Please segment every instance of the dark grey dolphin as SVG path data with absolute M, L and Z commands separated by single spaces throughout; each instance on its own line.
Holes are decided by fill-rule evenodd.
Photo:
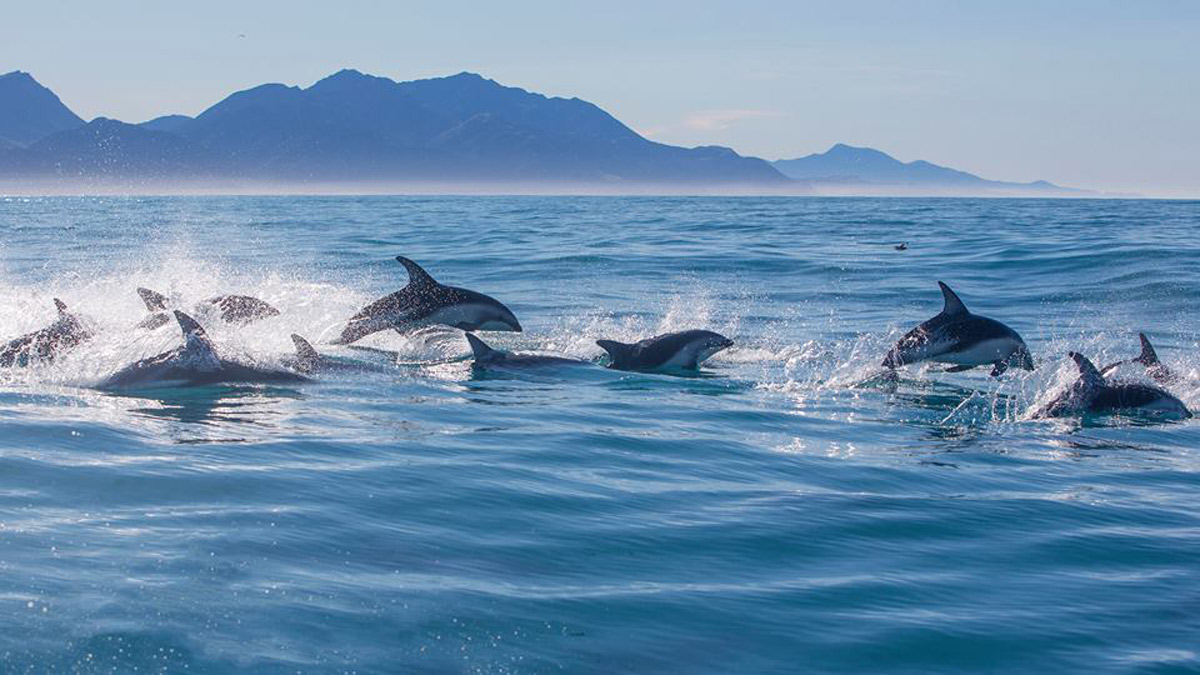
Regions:
M 368 305 L 350 319 L 347 325 L 333 344 L 349 344 L 375 332 L 392 328 L 403 331 L 437 324 L 451 326 L 466 331 L 522 331 L 521 326 L 511 311 L 497 300 L 474 291 L 440 284 L 416 263 L 399 255 L 395 259 L 406 268 L 410 282 L 403 288 Z
M 576 359 L 545 355 L 511 353 L 491 348 L 479 338 L 470 333 L 465 333 L 466 338 L 473 352 L 473 367 L 481 369 L 532 368 L 587 365 L 592 365 L 588 362 Z
M 1179 399 L 1162 389 L 1148 385 L 1107 380 L 1087 358 L 1076 352 L 1070 352 L 1069 356 L 1075 361 L 1081 375 L 1072 385 L 1034 413 L 1033 418 L 1057 417 L 1087 413 L 1109 413 L 1125 410 L 1164 416 L 1189 418 L 1193 415 Z
M 716 353 L 733 345 L 733 341 L 715 332 L 704 330 L 689 330 L 656 336 L 630 344 L 609 340 L 598 340 L 597 344 L 607 352 L 610 358 L 609 368 L 620 370 L 641 371 L 693 371 L 698 369 L 701 363 Z
M 73 314 L 67 311 L 67 305 L 55 297 L 54 302 L 58 315 L 55 321 L 45 328 L 23 335 L 10 341 L 0 348 L 0 367 L 23 366 L 36 361 L 51 362 L 60 354 L 70 350 L 92 337 L 91 331 Z
M 901 338 L 885 357 L 882 366 L 893 369 L 905 365 L 928 360 L 943 363 L 955 364 L 946 372 L 959 372 L 985 365 L 993 365 L 991 376 L 996 377 L 1012 366 L 1030 370 L 1034 368 L 1032 357 L 1022 338 L 1014 330 L 995 320 L 970 313 L 955 293 L 944 282 L 938 281 L 944 297 L 944 307 L 941 313 L 913 329 Z
M 1179 383 L 1180 379 L 1179 375 L 1169 369 L 1166 365 L 1161 363 L 1154 348 L 1144 333 L 1138 333 L 1141 345 L 1141 354 L 1136 358 L 1110 364 L 1101 369 L 1101 374 L 1106 376 L 1125 363 L 1135 363 L 1143 366 L 1147 375 L 1156 382 L 1164 386 L 1172 386 Z
M 189 316 L 175 309 L 173 314 L 183 332 L 184 346 L 136 362 L 109 376 L 99 388 L 114 389 L 161 386 L 196 386 L 221 383 L 292 383 L 309 381 L 306 377 L 293 372 L 244 364 L 221 358 L 201 326 Z
M 222 320 L 227 323 L 244 325 L 260 319 L 280 315 L 279 311 L 268 303 L 257 298 L 241 295 L 223 295 L 207 299 L 202 304 L 212 305 L 218 309 Z M 171 316 L 167 311 L 170 301 L 167 297 L 150 289 L 140 287 L 136 290 L 151 314 L 135 327 L 154 330 L 170 322 Z
M 358 360 L 346 360 L 320 354 L 309 341 L 297 334 L 292 334 L 291 338 L 296 349 L 296 355 L 283 359 L 283 364 L 290 369 L 306 374 L 321 372 L 371 371 L 378 372 L 384 372 L 390 369 Z

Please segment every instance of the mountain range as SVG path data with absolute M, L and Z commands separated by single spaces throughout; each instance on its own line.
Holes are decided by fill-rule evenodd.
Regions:
M 591 102 L 547 96 L 502 85 L 473 73 L 403 82 L 344 69 L 305 88 L 271 83 L 236 92 L 196 116 L 168 115 L 135 125 L 102 117 L 85 122 L 27 73 L 16 71 L 0 76 L 0 190 L 7 186 L 103 186 L 148 189 L 176 186 L 222 186 L 248 190 L 265 184 L 299 189 L 315 186 L 497 186 L 521 191 L 535 185 L 566 190 L 651 191 L 662 189 L 741 191 L 799 194 L 887 184 L 954 190 L 1046 192 L 1063 190 L 1046 183 L 1022 184 L 999 183 L 923 162 L 903 164 L 877 151 L 840 145 L 823 154 L 772 163 L 719 146 L 677 147 L 648 140 Z
M 850 146 L 839 142 L 823 153 L 815 153 L 800 158 L 773 161 L 772 165 L 787 177 L 825 186 L 827 191 L 836 191 L 834 187 L 840 186 L 844 191 L 858 193 L 870 192 L 919 193 L 934 191 L 944 194 L 962 193 L 967 194 L 1043 193 L 1047 194 L 1084 193 L 1085 191 L 1061 187 L 1045 181 L 1022 183 L 989 180 L 970 173 L 919 160 L 906 163 L 876 149 Z

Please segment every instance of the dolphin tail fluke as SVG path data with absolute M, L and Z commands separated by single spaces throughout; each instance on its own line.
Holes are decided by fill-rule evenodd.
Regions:
M 166 310 L 169 302 L 167 297 L 152 290 L 142 287 L 137 287 L 137 292 L 143 301 L 148 311 L 154 312 Z
M 474 360 L 477 362 L 484 362 L 493 360 L 498 356 L 499 352 L 489 346 L 480 339 L 471 333 L 465 333 L 466 338 L 472 350 Z
M 53 301 L 57 310 L 59 314 L 65 314 L 67 311 L 67 306 L 61 299 L 57 298 L 53 298 Z
M 1147 337 L 1144 333 L 1139 333 L 1139 337 L 1141 345 L 1141 354 L 1134 360 L 1139 363 L 1147 367 L 1155 366 L 1161 364 L 1154 348 Z
M 610 358 L 612 365 L 616 365 L 625 361 L 628 354 L 632 347 L 632 345 L 611 340 L 597 340 L 596 344 L 606 351 Z
M 305 370 L 309 370 L 316 366 L 320 358 L 319 354 L 311 344 L 304 338 L 297 334 L 291 334 L 291 338 L 295 346 L 297 354 L 297 361 L 301 368 Z
M 969 313 L 965 305 L 952 289 L 942 281 L 937 281 L 944 297 L 944 307 L 942 313 L 949 315 Z
M 438 282 L 419 265 L 410 259 L 402 256 L 396 256 L 396 260 L 404 266 L 409 276 L 409 285 L 416 287 L 437 286 Z

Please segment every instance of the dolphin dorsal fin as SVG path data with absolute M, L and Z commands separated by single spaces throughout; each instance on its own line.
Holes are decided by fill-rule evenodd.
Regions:
M 612 340 L 603 340 L 596 340 L 596 344 L 602 348 L 609 356 L 612 364 L 616 364 L 624 362 L 633 345 L 627 344 Z
M 63 301 L 58 298 L 53 298 L 53 301 L 57 310 L 59 314 L 66 314 L 67 310 L 67 305 Z
M 220 360 L 212 343 L 201 326 L 193 318 L 179 310 L 175 310 L 174 315 L 183 332 L 185 344 L 183 357 L 189 361 L 191 366 L 201 369 L 216 369 L 220 367 Z
M 1141 344 L 1141 354 L 1134 360 L 1143 365 L 1149 367 L 1161 364 L 1154 348 L 1144 333 L 1139 333 L 1139 337 Z
M 167 297 L 152 290 L 142 287 L 137 287 L 137 292 L 145 304 L 147 310 L 153 312 L 166 310 L 169 302 Z
M 466 338 L 472 350 L 473 354 L 474 360 L 478 362 L 484 362 L 494 360 L 502 354 L 499 351 L 492 348 L 482 341 L 482 340 L 471 333 L 465 333 Z
M 943 282 L 937 281 L 944 297 L 944 306 L 942 313 L 947 315 L 968 314 L 969 312 L 965 305 L 951 288 Z
M 295 346 L 297 354 L 297 359 L 302 367 L 306 369 L 311 368 L 316 365 L 320 358 L 319 354 L 311 344 L 304 338 L 297 334 L 291 334 L 291 338 Z
M 1105 378 L 1090 360 L 1078 352 L 1070 352 L 1069 355 L 1076 363 L 1080 372 L 1081 381 L 1087 390 L 1095 390 L 1105 386 Z
M 417 288 L 424 287 L 439 286 L 438 282 L 419 265 L 413 261 L 402 256 L 397 256 L 396 260 L 404 266 L 409 276 L 409 285 Z

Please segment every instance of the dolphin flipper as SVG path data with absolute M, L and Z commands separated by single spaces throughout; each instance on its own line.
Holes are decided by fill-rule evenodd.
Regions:
M 1154 348 L 1144 333 L 1139 333 L 1139 338 L 1142 350 L 1140 354 L 1134 361 L 1148 367 L 1159 365 L 1161 364 Z
M 295 346 L 297 354 L 297 359 L 296 364 L 301 370 L 308 371 L 312 370 L 316 366 L 320 359 L 320 355 L 311 344 L 304 338 L 297 334 L 291 334 L 291 338 Z
M 948 367 L 942 372 L 950 373 L 954 373 L 963 372 L 974 369 L 979 366 L 973 365 L 958 365 L 956 366 Z
M 494 360 L 501 355 L 501 352 L 490 347 L 479 338 L 471 333 L 465 333 L 465 336 L 472 350 L 475 362 L 485 362 Z
M 148 311 L 153 312 L 163 311 L 167 309 L 170 300 L 165 296 L 152 290 L 142 287 L 137 287 L 137 292 L 143 301 Z
M 180 358 L 190 366 L 199 370 L 215 370 L 221 368 L 221 363 L 214 346 L 201 326 L 193 318 L 178 310 L 174 310 L 174 315 L 184 334 L 185 345 Z
M 937 281 L 944 297 L 944 307 L 941 314 L 950 315 L 970 314 L 962 301 L 950 287 L 942 281 Z
M 596 341 L 596 344 L 606 351 L 609 356 L 611 363 L 615 365 L 623 363 L 627 358 L 629 353 L 632 349 L 633 345 L 610 340 L 601 339 Z
M 1105 378 L 1090 360 L 1078 352 L 1069 352 L 1069 356 L 1073 359 L 1079 369 L 1082 382 L 1087 389 L 1098 388 L 1105 386 Z
M 396 260 L 404 266 L 409 276 L 409 285 L 415 288 L 435 287 L 440 284 L 417 263 L 403 256 L 396 256 Z
M 61 300 L 57 298 L 54 298 L 53 301 L 59 314 L 65 314 L 67 311 L 67 305 Z

